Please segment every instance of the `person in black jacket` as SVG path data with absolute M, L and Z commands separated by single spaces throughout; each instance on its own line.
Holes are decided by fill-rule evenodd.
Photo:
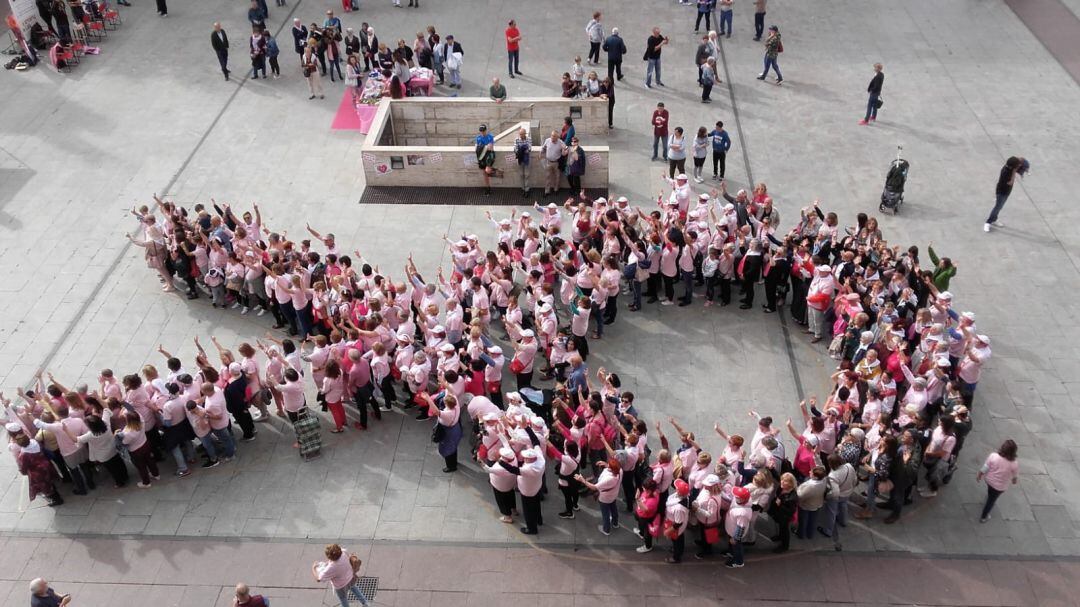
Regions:
M 779 544 L 773 549 L 774 553 L 786 552 L 790 546 L 790 525 L 797 506 L 797 485 L 795 477 L 790 473 L 784 473 L 780 479 L 780 490 L 769 505 L 768 512 L 770 518 L 777 524 L 778 534 L 770 539 Z
M 877 107 L 881 94 L 884 80 L 883 67 L 881 63 L 874 63 L 874 68 L 875 74 L 869 83 L 867 91 L 869 95 L 865 117 L 858 124 L 865 125 L 872 121 L 876 121 L 878 108 Z
M 624 42 L 620 36 L 618 28 L 612 28 L 610 36 L 603 42 L 602 49 L 607 53 L 608 65 L 608 78 L 613 80 L 617 75 L 617 79 L 621 81 L 623 78 L 621 67 L 623 56 L 627 51 Z
M 741 280 L 743 297 L 741 301 L 740 309 L 749 309 L 753 305 L 755 286 L 761 276 L 763 265 L 762 246 L 759 240 L 755 239 L 750 242 L 750 248 L 739 263 L 738 274 Z
M 771 264 L 764 279 L 766 302 L 764 306 L 764 312 L 769 313 L 776 312 L 777 302 L 777 295 L 779 287 L 787 282 L 790 275 L 791 266 L 791 262 L 785 246 L 780 246 L 772 256 Z
M 295 18 L 293 27 L 292 28 L 292 33 L 294 40 L 294 49 L 300 59 L 301 65 L 303 62 L 303 55 L 307 42 L 309 33 L 307 28 L 304 26 L 299 18 Z
M 228 52 L 229 44 L 227 35 L 220 23 L 215 22 L 213 26 L 213 31 L 211 35 L 211 45 L 217 56 L 225 80 L 228 81 L 230 72 L 228 68 Z
M 239 363 L 234 362 L 229 365 L 230 380 L 224 390 L 227 411 L 233 416 L 242 431 L 242 441 L 248 442 L 255 439 L 255 430 L 254 421 L 250 413 L 246 394 L 247 386 L 247 380 Z

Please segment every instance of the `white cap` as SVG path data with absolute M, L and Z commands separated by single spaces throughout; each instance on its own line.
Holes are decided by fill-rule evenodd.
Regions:
M 552 311 L 551 305 L 545 301 L 541 301 L 538 306 L 538 310 L 542 313 L 546 313 Z
M 524 218 L 530 218 L 531 216 L 529 212 L 523 212 L 521 216 Z
M 950 361 L 946 358 L 939 358 L 936 363 L 938 367 L 949 368 L 951 365 Z
M 23 431 L 24 429 L 22 425 L 18 423 L 11 422 L 5 425 L 5 429 L 10 433 L 15 433 Z
M 723 206 L 723 211 L 726 213 L 733 212 L 735 211 L 735 207 L 732 203 L 728 203 Z
M 963 318 L 973 322 L 975 321 L 975 314 L 972 312 L 968 311 L 962 313 L 961 316 Z
M 506 398 L 510 401 L 521 402 L 522 398 L 518 392 L 515 391 L 506 393 Z
M 708 201 L 710 198 L 709 194 L 705 193 L 701 193 L 699 196 L 699 200 L 706 201 Z
M 953 295 L 948 291 L 944 291 L 940 293 L 939 292 L 938 298 L 941 299 L 950 301 L 953 299 Z
M 502 350 L 500 346 L 494 345 L 487 349 L 488 353 L 500 355 L 502 354 Z
M 446 331 L 445 327 L 441 325 L 437 325 L 431 330 L 435 333 L 445 333 Z
M 530 448 L 524 450 L 520 452 L 521 457 L 527 459 L 533 459 L 538 458 L 538 453 L 534 448 Z
M 688 180 L 688 178 L 686 174 L 685 173 L 681 173 L 675 177 L 678 180 Z
M 506 447 L 502 447 L 498 452 L 501 459 L 512 460 L 516 459 L 516 456 L 513 450 Z
M 531 338 L 535 336 L 535 334 L 531 329 L 522 330 L 520 334 L 522 338 Z
M 503 218 L 505 219 L 500 220 L 499 224 L 504 226 L 508 226 L 511 225 L 511 221 L 508 219 Z
M 547 204 L 547 208 L 552 209 L 556 209 L 559 207 L 554 202 Z
M 830 265 L 825 265 L 817 266 L 816 269 L 818 272 L 827 273 L 831 273 L 832 269 Z
M 625 196 L 621 196 L 615 201 L 620 204 L 624 203 L 628 203 L 629 201 Z
M 453 352 L 455 349 L 453 345 L 448 343 L 445 343 L 440 346 L 440 351 L 445 352 Z
M 474 234 L 470 234 L 467 236 L 467 240 L 471 241 L 475 241 L 478 240 L 478 236 Z
M 607 199 L 603 197 L 599 197 L 593 202 L 598 205 L 605 204 L 607 203 Z
M 412 337 L 408 334 L 404 332 L 400 332 L 396 334 L 396 340 L 404 342 L 412 342 Z
M 984 334 L 978 334 L 980 335 L 976 335 L 976 339 L 980 342 L 984 343 L 985 344 L 990 344 L 990 338 Z
M 719 484 L 720 480 L 718 476 L 714 474 L 708 474 L 703 481 L 703 485 L 711 487 Z

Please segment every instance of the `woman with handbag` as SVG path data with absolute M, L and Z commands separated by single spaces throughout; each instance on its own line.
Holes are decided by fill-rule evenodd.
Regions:
M 316 49 L 317 43 L 315 39 L 311 37 L 302 57 L 302 63 L 303 75 L 308 81 L 310 93 L 309 100 L 314 99 L 317 94 L 320 99 L 325 98 L 321 82 L 321 78 L 318 72 L 316 61 Z
M 363 562 L 355 555 L 350 554 L 337 544 L 328 544 L 324 550 L 327 561 L 316 561 L 312 566 L 312 574 L 317 582 L 329 582 L 342 607 L 349 607 L 350 598 L 357 600 L 366 607 L 368 603 L 359 586 L 358 572 Z
M 427 403 L 429 416 L 436 419 L 432 434 L 432 442 L 438 443 L 439 454 L 444 458 L 445 466 L 442 471 L 447 474 L 457 471 L 457 455 L 458 447 L 463 435 L 457 398 L 444 389 L 440 406 L 438 401 L 425 391 L 419 395 Z

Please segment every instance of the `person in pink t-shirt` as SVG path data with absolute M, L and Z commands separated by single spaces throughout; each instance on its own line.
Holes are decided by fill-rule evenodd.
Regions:
M 989 455 L 977 475 L 977 480 L 985 480 L 987 487 L 987 497 L 981 515 L 980 522 L 985 523 L 991 518 L 990 514 L 997 500 L 1006 490 L 1009 484 L 1017 484 L 1019 467 L 1017 460 L 1017 445 L 1012 439 L 1006 439 L 997 451 Z
M 325 548 L 324 553 L 328 560 L 315 562 L 312 567 L 312 573 L 317 582 L 329 582 L 342 607 L 349 607 L 349 599 L 356 599 L 366 607 L 368 603 L 358 584 L 357 574 L 362 562 L 357 556 L 351 555 L 338 544 L 328 544 Z

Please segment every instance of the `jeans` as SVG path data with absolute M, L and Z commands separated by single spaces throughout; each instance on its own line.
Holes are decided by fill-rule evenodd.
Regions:
M 987 488 L 987 497 L 981 514 L 981 518 L 987 518 L 992 510 L 997 500 L 1005 491 L 999 491 L 988 485 Z
M 766 56 L 764 60 L 764 69 L 761 75 L 762 79 L 763 78 L 768 75 L 770 67 L 776 72 L 777 81 L 782 81 L 783 79 L 782 75 L 779 69 L 776 59 Z
M 605 532 L 610 532 L 611 528 L 619 525 L 618 516 L 618 511 L 617 500 L 610 503 L 599 502 L 602 521 L 602 526 Z
M 754 20 L 755 34 L 754 41 L 760 40 L 764 32 L 765 16 L 766 12 L 754 13 Z
M 796 536 L 805 539 L 812 539 L 814 535 L 818 510 L 809 511 L 800 508 L 798 511 L 798 526 Z
M 744 564 L 743 553 L 743 543 L 740 541 L 729 539 L 729 545 L 728 552 L 732 554 L 730 561 L 735 564 Z
M 658 157 L 658 148 L 663 151 L 663 160 L 668 161 L 666 139 L 666 135 L 656 135 L 654 134 L 652 151 L 652 160 L 656 160 Z
M 683 303 L 688 304 L 692 302 L 693 294 L 693 285 L 694 275 L 693 271 L 681 271 L 680 275 L 684 290 L 684 294 L 681 299 Z
M 188 470 L 187 460 L 195 458 L 190 441 L 184 441 L 173 447 L 171 452 L 177 465 L 178 472 L 184 472 Z
M 461 82 L 461 77 L 459 69 L 449 69 L 449 76 L 450 84 L 456 86 L 460 86 Z
M 355 583 L 343 588 L 334 590 L 336 595 L 339 600 L 342 607 L 349 607 L 349 599 L 352 598 L 359 600 L 361 604 L 367 606 L 368 604 L 366 599 L 360 589 Z
M 1006 193 L 1007 194 L 997 194 L 995 200 L 995 205 L 988 218 L 985 223 L 994 223 L 998 220 L 998 216 L 1005 204 L 1010 194 Z
M 199 439 L 210 461 L 214 461 L 218 459 L 216 445 L 213 439 L 213 435 L 208 433 L 207 435 L 199 437 Z
M 631 283 L 632 301 L 633 307 L 640 308 L 642 303 L 642 281 L 633 280 Z
M 591 315 L 591 319 L 595 321 L 596 329 L 595 328 L 596 337 L 599 338 L 603 336 L 604 326 L 604 315 L 601 311 L 597 310 Z
M 732 32 L 733 14 L 733 10 L 722 11 L 720 13 L 718 32 L 721 36 L 725 34 L 730 37 Z
M 840 546 L 840 535 L 839 526 L 846 525 L 848 510 L 848 498 L 838 498 L 836 499 L 830 499 L 825 502 L 825 517 L 822 523 L 821 528 L 825 535 L 832 537 L 834 546 Z
M 334 76 L 335 69 L 337 73 L 337 79 L 344 80 L 344 78 L 341 69 L 341 62 L 339 58 L 335 58 L 333 59 L 328 59 L 330 76 L 332 81 L 335 81 Z M 264 69 L 264 77 L 265 75 L 265 67 Z
M 658 85 L 662 85 L 661 70 L 661 61 L 659 57 L 655 59 L 648 59 L 647 64 L 646 85 L 651 85 L 653 72 L 655 71 L 656 75 L 656 81 Z
M 224 457 L 230 458 L 234 456 L 236 446 L 232 435 L 227 427 L 220 429 L 211 429 L 211 433 L 221 444 Z
M 519 56 L 520 50 L 508 51 L 508 72 L 512 77 L 516 73 L 520 73 L 519 66 Z
M 866 112 L 864 120 L 869 120 L 872 118 L 876 119 L 877 115 L 877 108 L 876 104 L 880 96 L 872 93 L 869 95 Z

